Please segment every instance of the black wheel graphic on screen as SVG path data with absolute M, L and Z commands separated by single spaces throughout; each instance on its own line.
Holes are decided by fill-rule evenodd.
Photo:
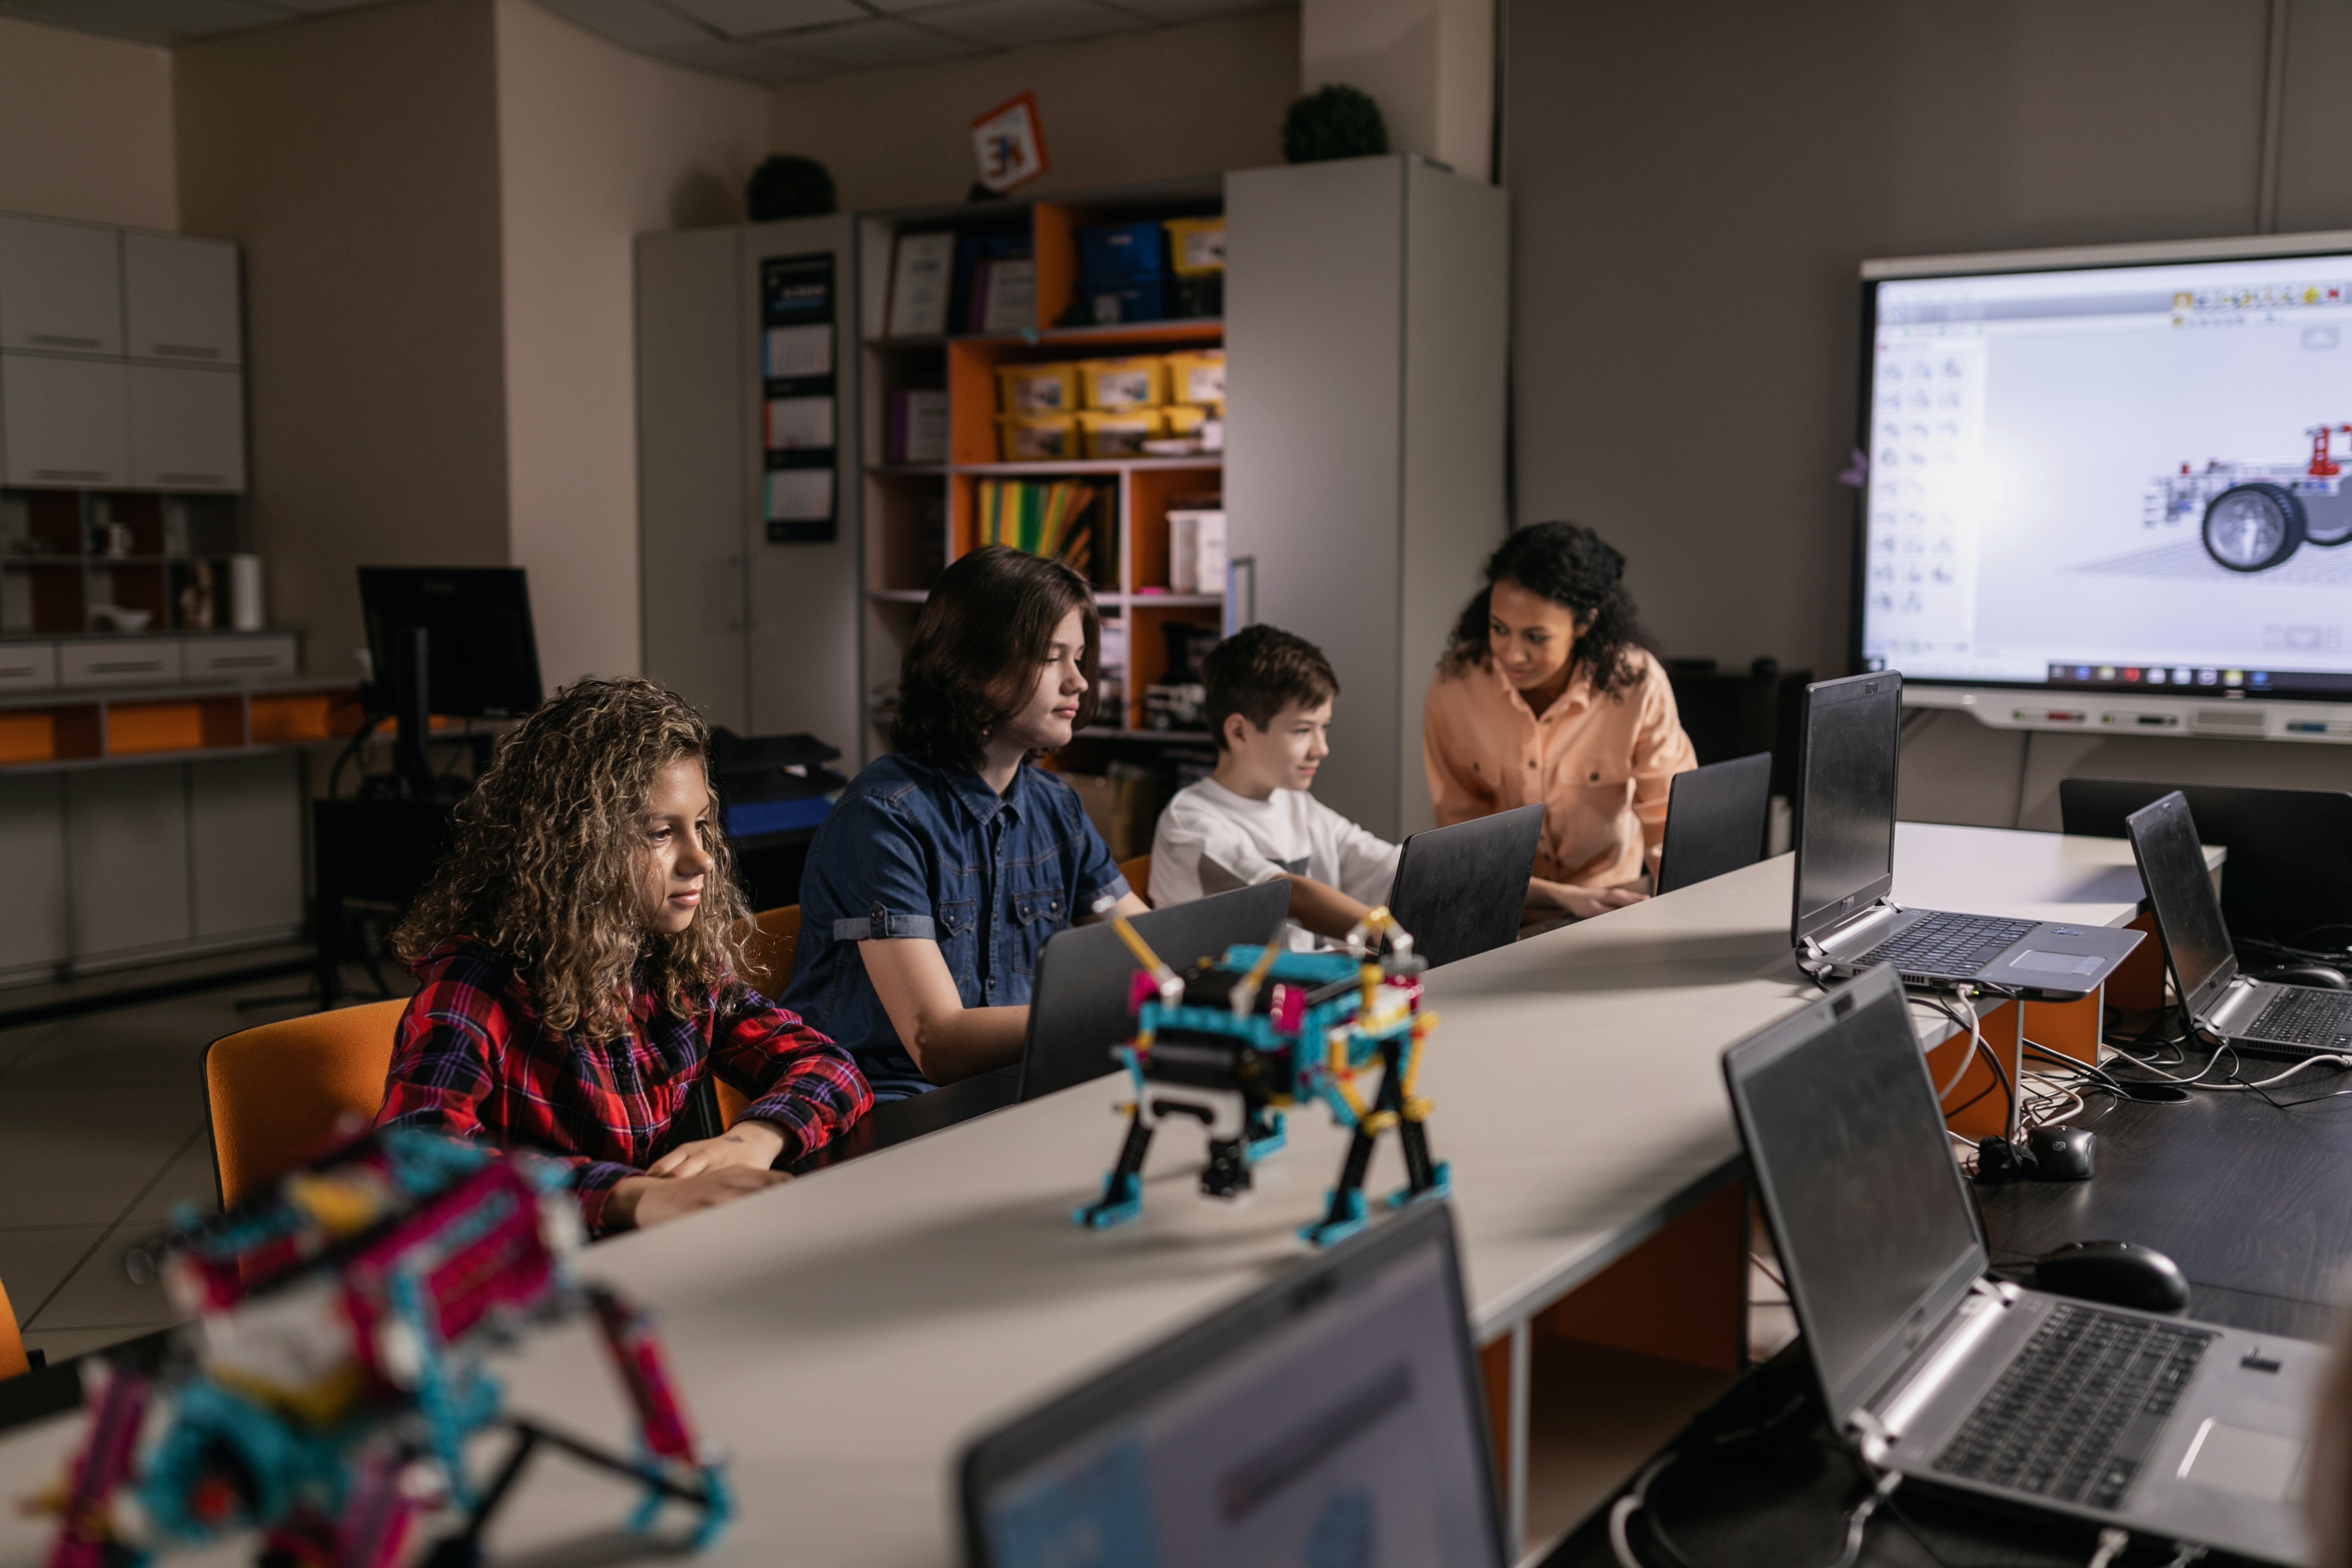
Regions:
M 2271 569 L 2287 560 L 2306 539 L 2306 514 L 2298 497 L 2279 485 L 2255 482 L 2233 486 L 2215 497 L 2206 509 L 2201 530 L 2203 546 L 2216 562 L 2235 572 L 2252 573 Z

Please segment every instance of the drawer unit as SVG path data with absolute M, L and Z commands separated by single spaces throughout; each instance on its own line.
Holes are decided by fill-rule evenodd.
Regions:
M 67 643 L 58 647 L 58 685 L 65 689 L 145 686 L 180 682 L 184 677 L 183 646 L 178 638 L 149 638 Z
M 10 694 L 54 689 L 58 683 L 58 648 L 54 643 L 0 643 L 0 693 Z
M 298 639 L 290 633 L 247 637 L 192 636 L 184 642 L 184 678 L 191 683 L 213 684 L 230 683 L 247 684 L 289 678 L 299 674 Z

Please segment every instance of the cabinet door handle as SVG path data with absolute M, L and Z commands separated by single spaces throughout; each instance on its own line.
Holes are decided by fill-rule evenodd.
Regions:
M 1255 562 L 1254 555 L 1229 559 L 1223 612 L 1223 633 L 1229 636 L 1256 622 L 1255 600 Z
M 34 477 L 53 480 L 105 482 L 111 476 L 104 471 L 77 470 L 43 468 L 35 470 Z
M 27 335 L 26 340 L 31 343 L 52 347 L 96 350 L 102 347 L 101 340 L 87 337 L 34 333 Z
M 173 473 L 161 473 L 156 476 L 158 483 L 186 485 L 222 485 L 226 483 L 226 476 L 215 474 Z
M 155 352 L 162 356 L 216 359 L 221 357 L 223 351 L 218 348 L 156 343 L 153 347 Z

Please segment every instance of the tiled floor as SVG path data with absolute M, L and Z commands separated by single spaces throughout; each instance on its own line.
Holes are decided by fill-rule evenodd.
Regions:
M 205 1045 L 226 1033 L 304 1010 L 293 1005 L 237 1011 L 236 998 L 299 990 L 300 981 L 247 981 L 215 991 L 0 1030 L 0 1278 L 20 1321 L 26 1344 L 57 1359 L 137 1335 L 171 1321 L 158 1285 L 133 1285 L 121 1268 L 125 1249 L 154 1238 L 180 1203 L 215 1208 L 214 1178 L 199 1072 Z

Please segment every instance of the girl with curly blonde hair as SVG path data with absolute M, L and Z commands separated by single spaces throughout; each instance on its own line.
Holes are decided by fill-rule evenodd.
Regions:
M 531 1149 L 571 1161 L 584 1218 L 594 1234 L 652 1224 L 785 1180 L 770 1166 L 817 1149 L 871 1106 L 871 1092 L 846 1052 L 741 982 L 746 912 L 705 776 L 709 734 L 698 714 L 652 682 L 588 679 L 557 694 L 514 729 L 455 814 L 455 843 L 394 934 L 394 946 L 422 983 L 401 1019 L 379 1124 L 418 1126 Z M 713 1076 L 752 1102 L 733 1127 L 719 1131 Z

